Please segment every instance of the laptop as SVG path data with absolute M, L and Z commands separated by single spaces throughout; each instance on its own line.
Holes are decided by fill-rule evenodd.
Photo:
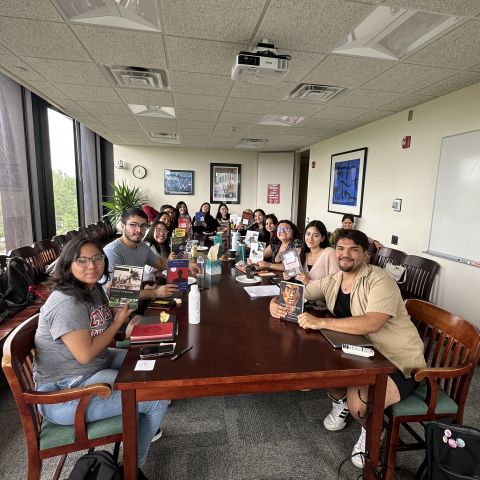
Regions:
M 334 349 L 341 349 L 342 344 L 346 344 L 363 347 L 372 347 L 373 343 L 366 337 L 363 335 L 350 334 L 323 329 L 320 331 L 325 338 Z

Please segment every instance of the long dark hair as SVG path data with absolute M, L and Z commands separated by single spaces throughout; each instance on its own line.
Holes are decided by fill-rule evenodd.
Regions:
M 67 295 L 74 297 L 78 302 L 92 302 L 91 290 L 83 283 L 76 279 L 72 272 L 71 268 L 72 262 L 80 256 L 81 249 L 84 245 L 91 244 L 98 248 L 99 252 L 104 254 L 100 245 L 95 241 L 82 236 L 77 236 L 68 242 L 63 248 L 59 257 L 53 274 L 52 283 L 52 290 L 57 290 L 62 292 Z M 105 255 L 104 268 L 104 275 L 105 281 L 109 278 L 108 265 L 108 260 Z
M 223 205 L 224 206 L 227 208 L 227 219 L 230 219 L 230 215 L 228 207 L 226 203 L 221 202 L 218 207 L 217 214 L 215 218 L 219 220 L 223 220 L 222 215 L 220 211 L 220 209 Z
M 305 234 L 309 228 L 312 227 L 316 228 L 319 231 L 323 238 L 320 244 L 320 248 L 326 248 L 330 246 L 327 233 L 328 233 L 324 223 L 318 220 L 314 220 L 309 222 L 305 228 Z M 306 259 L 306 254 L 311 251 L 304 240 L 300 253 L 300 259 L 303 266 Z
M 145 237 L 144 241 L 154 246 L 155 250 L 160 254 L 162 248 L 160 245 L 164 247 L 168 255 L 171 253 L 170 250 L 169 240 L 170 232 L 169 227 L 162 221 L 156 219 L 152 224 Z M 155 228 L 159 225 L 164 226 L 167 232 L 166 240 L 161 244 L 155 239 Z

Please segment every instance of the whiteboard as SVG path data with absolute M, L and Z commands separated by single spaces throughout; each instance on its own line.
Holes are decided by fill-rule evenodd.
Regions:
M 480 261 L 480 145 L 480 130 L 442 138 L 442 142 L 429 245 L 429 253 L 436 253 L 445 258 L 477 266 Z

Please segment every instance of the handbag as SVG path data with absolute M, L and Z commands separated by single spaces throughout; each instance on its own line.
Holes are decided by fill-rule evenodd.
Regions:
M 403 265 L 395 265 L 391 263 L 387 263 L 384 267 L 384 270 L 399 284 L 405 283 L 406 279 L 406 267 Z

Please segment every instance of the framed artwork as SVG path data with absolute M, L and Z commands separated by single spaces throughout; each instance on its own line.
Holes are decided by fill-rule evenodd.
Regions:
M 194 195 L 194 171 L 186 170 L 170 170 L 164 169 L 164 191 L 165 195 Z
M 331 167 L 329 193 L 328 211 L 333 213 L 346 214 L 351 214 L 361 218 L 362 210 L 365 173 L 368 147 L 336 154 L 331 156 Z
M 223 202 L 227 204 L 240 204 L 241 164 L 216 164 L 210 163 L 210 203 L 216 203 Z

